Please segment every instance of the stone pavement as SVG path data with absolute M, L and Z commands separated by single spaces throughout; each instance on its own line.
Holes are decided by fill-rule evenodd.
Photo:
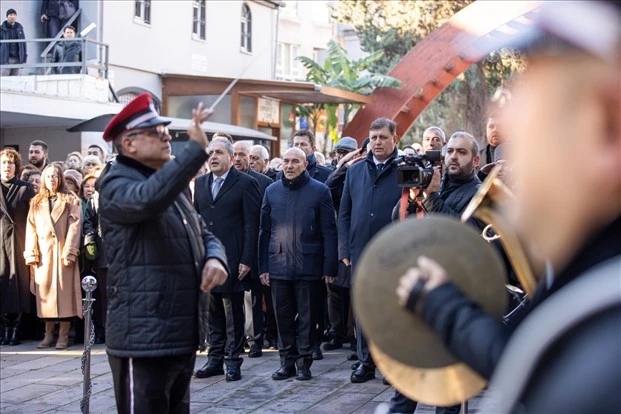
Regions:
M 191 386 L 191 413 L 237 413 L 339 413 L 374 413 L 379 404 L 387 403 L 395 390 L 382 384 L 379 371 L 376 379 L 363 384 L 352 384 L 349 380 L 352 362 L 345 360 L 350 350 L 346 348 L 337 351 L 324 352 L 324 360 L 314 362 L 311 368 L 313 379 L 309 381 L 299 381 L 292 379 L 281 381 L 273 381 L 270 376 L 279 366 L 278 352 L 264 350 L 263 357 L 250 359 L 244 356 L 242 368 L 242 381 L 226 382 L 223 375 L 205 379 L 193 379 Z M 47 350 L 36 350 L 36 342 L 30 341 L 14 347 L 3 346 L 0 350 L 0 410 L 1 414 L 54 412 L 63 413 L 79 413 L 82 394 L 82 378 L 80 360 L 83 350 L 78 346 L 74 346 L 65 351 Z M 111 373 L 103 345 L 96 345 L 92 351 L 91 374 L 93 389 L 90 404 L 90 413 L 115 413 L 115 404 Z M 203 366 L 207 359 L 205 354 L 197 354 L 196 369 Z M 417 414 L 428 414 L 436 412 L 431 407 L 419 406 Z M 478 398 L 470 402 L 469 413 L 477 413 Z

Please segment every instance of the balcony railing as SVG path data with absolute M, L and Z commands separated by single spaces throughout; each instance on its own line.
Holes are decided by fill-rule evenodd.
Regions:
M 81 58 L 80 62 L 47 62 L 47 51 L 43 62 L 39 63 L 7 64 L 0 65 L 3 68 L 11 68 L 26 69 L 31 68 L 40 69 L 42 74 L 47 74 L 52 68 L 73 67 L 81 67 L 81 74 L 88 74 L 87 70 L 91 68 L 96 70 L 99 77 L 108 79 L 109 45 L 95 40 L 80 37 L 71 39 L 59 38 L 24 39 L 4 40 L 0 40 L 0 43 L 29 43 L 70 42 L 81 42 Z M 50 45 L 44 50 L 51 50 Z M 92 47 L 87 47 L 94 44 L 94 51 Z

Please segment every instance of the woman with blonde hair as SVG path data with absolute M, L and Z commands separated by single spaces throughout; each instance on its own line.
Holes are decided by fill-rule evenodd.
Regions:
M 38 316 L 45 320 L 45 338 L 38 344 L 38 348 L 47 348 L 53 346 L 55 321 L 59 321 L 59 334 L 55 349 L 66 349 L 68 345 L 68 338 L 71 317 L 82 317 L 82 310 L 79 271 L 76 261 L 80 246 L 80 233 L 81 209 L 79 197 L 66 191 L 62 169 L 54 164 L 50 164 L 42 171 L 42 183 L 40 191 L 31 201 L 27 224 L 25 252 L 26 264 L 34 267 L 34 291 Z

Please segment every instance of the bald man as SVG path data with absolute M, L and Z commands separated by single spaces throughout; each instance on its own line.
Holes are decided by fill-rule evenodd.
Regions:
M 260 280 L 265 285 L 271 286 L 274 311 L 278 328 L 281 366 L 271 377 L 275 380 L 284 380 L 294 376 L 299 380 L 311 380 L 312 351 L 316 332 L 314 328 L 319 304 L 318 298 L 321 283 L 333 283 L 337 269 L 337 233 L 334 209 L 329 189 L 325 184 L 311 178 L 307 170 L 308 163 L 304 151 L 292 147 L 285 154 L 283 160 L 283 177 L 267 188 L 262 204 L 259 240 L 259 262 Z

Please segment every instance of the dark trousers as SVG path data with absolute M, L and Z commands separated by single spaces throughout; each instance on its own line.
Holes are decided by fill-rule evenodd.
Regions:
M 195 361 L 195 352 L 188 355 L 177 357 L 143 358 L 119 358 L 108 355 L 112 373 L 118 414 L 133 413 L 190 413 L 190 381 L 192 377 Z
M 312 352 L 316 330 L 314 324 L 316 312 L 314 308 L 318 302 L 318 291 L 322 280 L 310 281 L 304 280 L 290 281 L 271 279 L 272 297 L 279 337 L 278 345 L 281 358 L 287 364 L 291 364 L 299 359 L 309 366 L 312 362 Z
M 263 346 L 264 320 L 263 313 L 263 291 L 261 282 L 256 279 L 251 279 L 250 284 L 251 290 L 245 292 L 245 314 L 246 318 L 245 329 L 247 340 L 250 346 L 254 345 L 261 349 Z
M 365 337 L 362 332 L 360 324 L 356 319 L 355 330 L 357 342 L 357 353 L 359 362 L 363 363 L 370 367 L 375 367 L 375 364 L 370 353 L 369 347 Z
M 417 407 L 417 402 L 410 399 L 395 389 L 395 395 L 391 398 L 390 405 L 389 413 L 413 414 Z M 455 405 L 457 406 L 445 407 L 436 407 L 436 414 L 459 414 L 461 409 L 461 405 Z
M 330 332 L 330 336 L 335 339 L 342 342 L 354 339 L 354 321 L 350 316 L 351 312 L 350 307 L 350 289 L 332 284 L 327 285 L 327 296 L 328 314 L 331 328 Z
M 273 305 L 272 293 L 271 292 L 271 287 L 269 286 L 262 285 L 263 295 L 265 306 L 265 318 L 264 322 L 265 330 L 265 334 L 264 336 L 267 341 L 277 341 L 278 334 Z
M 318 349 L 320 346 L 325 332 L 326 324 L 326 317 L 327 312 L 326 308 L 327 304 L 327 290 L 325 282 L 323 280 L 318 284 L 317 295 L 318 293 L 315 309 L 315 331 L 314 346 Z
M 244 291 L 227 294 L 219 293 L 211 293 L 209 305 L 209 360 L 213 362 L 222 363 L 224 359 L 238 360 L 243 350 L 244 336 Z M 228 338 L 227 331 L 227 318 L 231 327 L 232 338 Z M 227 347 L 227 339 L 230 339 L 230 343 Z

